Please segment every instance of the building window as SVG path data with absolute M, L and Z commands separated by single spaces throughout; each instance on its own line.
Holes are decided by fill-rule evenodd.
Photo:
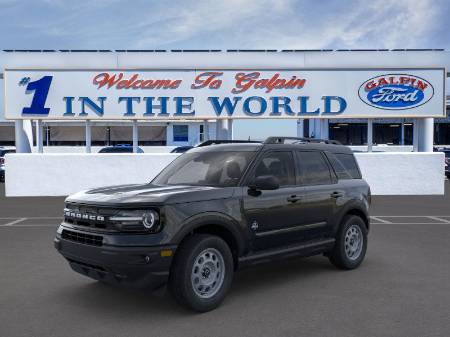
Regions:
M 446 145 L 450 144 L 450 123 L 435 123 L 434 126 L 434 144 L 439 145 Z
M 343 144 L 348 145 L 362 145 L 367 144 L 367 123 L 329 123 L 329 139 L 337 140 Z
M 399 145 L 401 142 L 401 124 L 393 123 L 395 124 L 388 124 L 374 123 L 374 132 L 373 130 L 374 138 L 374 143 L 376 144 Z
M 204 125 L 202 123 L 199 127 L 199 138 L 200 142 L 203 142 L 205 139 L 204 129 Z
M 173 125 L 173 141 L 176 142 L 188 142 L 189 137 L 188 130 L 188 125 Z

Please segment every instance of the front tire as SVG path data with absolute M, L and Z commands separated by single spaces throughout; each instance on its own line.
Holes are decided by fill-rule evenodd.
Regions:
M 226 242 L 219 237 L 205 234 L 196 234 L 186 239 L 177 250 L 171 270 L 169 280 L 169 288 L 175 299 L 184 306 L 199 312 L 205 312 L 215 309 L 223 300 L 230 287 L 233 278 L 234 268 L 233 257 L 230 249 Z
M 341 269 L 349 270 L 357 268 L 362 262 L 365 256 L 367 248 L 367 230 L 366 225 L 362 218 L 354 215 L 345 216 L 337 233 L 335 245 L 333 249 L 328 256 L 331 263 Z

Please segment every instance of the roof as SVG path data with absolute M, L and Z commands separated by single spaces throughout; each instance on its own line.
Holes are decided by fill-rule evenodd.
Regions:
M 189 153 L 196 152 L 205 152 L 228 151 L 257 151 L 263 148 L 275 149 L 304 150 L 313 150 L 326 151 L 334 153 L 341 153 L 352 154 L 353 152 L 349 147 L 342 145 L 319 143 L 313 143 L 308 142 L 304 143 L 293 143 L 289 144 L 277 143 L 241 143 L 221 144 L 217 144 L 201 147 L 196 147 L 190 150 Z
M 278 149 L 283 148 L 281 149 L 298 150 L 310 150 L 325 151 L 333 153 L 339 153 L 352 154 L 353 152 L 349 147 L 342 145 L 331 144 L 319 143 L 295 143 L 291 144 L 266 144 L 263 146 L 272 149 Z
M 229 143 L 225 144 L 216 144 L 200 147 L 195 147 L 190 150 L 189 149 L 189 153 L 198 152 L 205 152 L 228 151 L 256 151 L 260 149 L 263 145 L 262 143 Z

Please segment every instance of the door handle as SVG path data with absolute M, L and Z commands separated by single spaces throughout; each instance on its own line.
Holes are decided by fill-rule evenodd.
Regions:
M 292 195 L 288 197 L 287 200 L 289 202 L 294 203 L 300 200 L 301 200 L 301 196 L 293 195 Z
M 336 192 L 332 192 L 330 196 L 334 198 L 342 197 L 343 195 L 343 193 L 342 192 L 334 191 Z

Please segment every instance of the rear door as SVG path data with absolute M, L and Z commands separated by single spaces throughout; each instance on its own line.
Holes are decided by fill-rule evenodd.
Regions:
M 301 187 L 301 199 L 299 203 L 301 206 L 301 216 L 304 224 L 303 237 L 304 241 L 325 237 L 331 235 L 332 227 L 332 217 L 336 209 L 336 200 L 341 196 L 341 192 L 339 191 L 336 177 L 325 155 L 322 151 L 313 150 L 311 151 L 296 151 L 296 159 L 299 184 Z

